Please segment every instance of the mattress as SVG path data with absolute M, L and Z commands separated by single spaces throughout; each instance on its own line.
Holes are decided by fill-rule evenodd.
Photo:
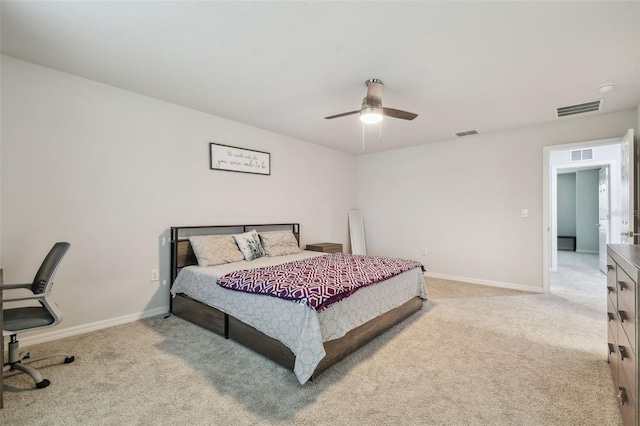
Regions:
M 189 266 L 182 269 L 178 275 L 171 289 L 172 295 L 183 293 L 191 298 L 218 309 L 257 329 L 266 335 L 279 340 L 295 354 L 296 358 L 293 372 L 301 383 L 308 381 L 318 364 L 325 356 L 323 342 L 343 337 L 347 332 L 384 313 L 401 305 L 416 296 L 426 299 L 427 295 L 422 269 L 417 267 L 384 281 L 362 288 L 347 298 L 319 312 L 303 304 L 268 296 L 234 291 L 217 285 L 217 280 L 224 275 L 238 270 L 268 266 L 324 255 L 324 253 L 304 251 L 297 254 L 272 257 L 264 257 L 251 261 L 243 261 L 208 267 Z

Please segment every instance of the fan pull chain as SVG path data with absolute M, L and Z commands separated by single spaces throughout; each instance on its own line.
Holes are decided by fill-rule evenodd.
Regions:
M 380 121 L 379 124 L 379 142 L 381 145 L 382 141 L 382 121 Z
M 365 125 L 366 124 L 362 123 L 362 148 L 364 151 L 365 147 Z

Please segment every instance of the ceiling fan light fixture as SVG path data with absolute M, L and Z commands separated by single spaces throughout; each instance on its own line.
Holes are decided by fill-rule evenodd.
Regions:
M 372 107 L 368 106 L 361 110 L 360 119 L 363 123 L 369 124 L 373 124 L 378 123 L 383 120 L 383 112 L 382 108 L 376 107 Z

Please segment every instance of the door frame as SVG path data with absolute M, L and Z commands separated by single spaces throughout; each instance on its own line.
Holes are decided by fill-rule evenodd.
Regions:
M 557 250 L 557 238 L 551 239 L 552 230 L 551 223 L 557 223 L 557 214 L 556 201 L 551 198 L 557 196 L 556 192 L 552 190 L 552 180 L 557 181 L 557 169 L 566 167 L 560 166 L 551 167 L 550 162 L 551 152 L 558 151 L 563 151 L 617 144 L 622 142 L 623 136 L 620 137 L 556 145 L 543 147 L 543 197 L 542 201 L 543 209 L 542 234 L 543 248 L 543 293 L 549 293 L 550 289 L 550 274 L 552 266 L 552 253 Z M 581 163 L 586 167 L 610 166 L 615 163 L 610 160 L 604 160 L 585 163 Z M 580 168 L 580 163 L 573 166 L 568 166 L 565 168 Z M 556 263 L 553 267 L 558 268 Z M 553 188 L 557 188 L 556 184 Z
M 611 189 L 610 191 L 611 182 L 612 166 L 607 167 L 603 167 L 599 169 L 598 184 L 598 242 L 599 266 L 600 270 L 606 274 L 607 270 L 606 266 L 607 262 L 606 246 L 611 237 Z M 601 177 L 604 173 L 604 191 L 601 191 L 602 178 Z M 606 206 L 606 210 L 602 209 L 604 203 Z M 604 220 L 605 222 L 604 227 L 602 221 Z M 606 216 L 602 215 L 606 212 Z M 604 192 L 605 197 L 602 196 Z M 604 241 L 603 238 L 603 232 L 604 234 Z

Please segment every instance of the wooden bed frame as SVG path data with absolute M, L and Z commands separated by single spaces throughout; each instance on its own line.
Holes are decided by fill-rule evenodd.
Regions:
M 232 339 L 273 361 L 293 371 L 296 356 L 281 342 L 264 334 L 253 327 L 217 309 L 179 293 L 171 299 L 170 308 L 171 313 L 222 336 Z M 421 309 L 424 301 L 416 296 L 402 305 L 387 312 L 348 332 L 345 336 L 324 343 L 325 356 L 315 369 L 311 379 L 376 337 Z M 187 237 L 194 235 L 230 234 L 242 233 L 254 229 L 260 232 L 278 230 L 291 230 L 299 242 L 300 226 L 295 224 L 288 224 L 174 227 L 171 228 L 171 279 L 172 285 L 181 267 L 197 265 L 197 261 Z

